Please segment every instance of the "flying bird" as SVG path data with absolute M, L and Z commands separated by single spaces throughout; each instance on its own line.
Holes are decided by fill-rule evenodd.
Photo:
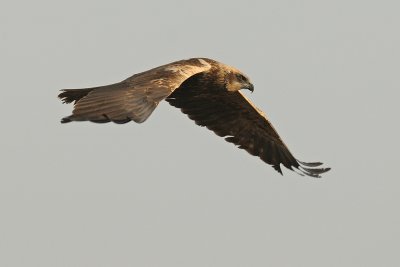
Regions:
M 65 103 L 74 103 L 72 115 L 62 118 L 61 123 L 67 123 L 73 121 L 88 121 L 100 123 L 111 122 L 122 124 L 131 121 L 142 123 L 147 119 L 162 100 L 166 100 L 173 106 L 177 107 L 198 125 L 206 127 L 235 145 L 253 155 L 258 157 L 282 174 L 281 165 L 302 175 L 317 177 L 331 169 L 329 168 L 321 168 L 322 163 L 316 162 L 308 163 L 297 160 L 291 153 L 263 112 L 241 93 L 241 89 L 254 90 L 254 86 L 246 75 L 237 69 L 211 59 L 203 58 L 194 58 L 177 61 L 136 74 L 120 82 L 110 85 L 81 89 L 65 89 L 57 96 Z

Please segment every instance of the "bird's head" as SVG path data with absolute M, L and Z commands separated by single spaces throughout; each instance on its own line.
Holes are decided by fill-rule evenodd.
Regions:
M 225 87 L 228 91 L 232 92 L 237 91 L 243 89 L 247 89 L 251 91 L 252 92 L 254 91 L 254 87 L 247 76 L 239 71 L 239 70 L 233 68 L 229 68 L 226 73 L 225 80 Z

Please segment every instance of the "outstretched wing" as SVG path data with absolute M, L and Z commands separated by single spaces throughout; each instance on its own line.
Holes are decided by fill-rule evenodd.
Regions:
M 187 79 L 193 75 L 210 69 L 211 65 L 203 59 L 195 59 L 183 60 L 158 67 L 142 73 L 136 74 L 122 82 L 110 85 L 83 89 L 65 89 L 58 95 L 66 104 L 75 101 L 74 109 L 71 115 L 62 119 L 62 122 L 79 121 L 108 122 L 111 121 L 118 123 L 125 123 L 132 120 L 139 123 L 145 121 L 155 109 L 161 100 L 165 99 L 169 95 Z
M 282 174 L 280 163 L 292 170 L 296 167 L 300 174 L 317 177 L 331 168 L 316 168 L 323 163 L 307 163 L 299 161 L 292 155 L 271 124 L 263 113 L 258 109 L 239 91 L 231 93 L 214 90 L 210 93 L 206 90 L 197 90 L 183 85 L 166 99 L 172 105 L 179 108 L 200 126 L 204 126 L 213 131 L 219 136 L 224 137 L 226 141 L 236 144 L 239 148 L 244 149 L 251 154 L 259 157 L 265 162 L 272 165 L 276 170 Z

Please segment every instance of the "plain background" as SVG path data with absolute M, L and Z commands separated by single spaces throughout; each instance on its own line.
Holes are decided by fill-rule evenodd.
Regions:
M 0 91 L 1 132 L 0 207 L 0 266 L 306 266 L 400 266 L 400 185 L 398 172 L 400 75 L 400 5 L 398 1 L 339 0 L 335 1 L 84 1 L 2 1 L 0 11 Z M 81 88 L 118 82 L 135 73 L 176 60 L 199 56 L 212 58 L 237 67 L 250 76 L 256 87 L 254 94 L 247 94 L 268 116 L 295 156 L 304 161 L 322 161 L 334 169 L 321 179 L 302 177 L 285 169 L 283 177 L 260 160 L 236 148 L 206 129 L 198 127 L 177 109 L 163 102 L 146 123 L 125 125 L 80 123 L 59 124 L 60 118 L 70 114 L 72 105 L 63 105 L 56 97 L 61 88 Z

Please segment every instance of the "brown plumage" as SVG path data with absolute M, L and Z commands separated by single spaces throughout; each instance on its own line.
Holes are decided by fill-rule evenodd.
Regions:
M 213 131 L 227 141 L 233 143 L 253 155 L 259 157 L 265 162 L 271 165 L 282 174 L 280 164 L 291 170 L 297 169 L 299 174 L 317 177 L 321 174 L 330 170 L 330 168 L 318 168 L 322 163 L 307 163 L 297 160 L 290 152 L 262 111 L 255 107 L 239 90 L 246 89 L 253 91 L 253 86 L 246 75 L 234 68 L 207 58 L 195 58 L 187 60 L 182 60 L 158 67 L 135 75 L 121 82 L 105 86 L 83 89 L 64 89 L 58 96 L 66 103 L 74 102 L 74 109 L 71 115 L 62 119 L 62 123 L 74 121 L 81 121 L 126 123 L 132 120 L 139 123 L 144 122 L 152 113 L 160 101 L 165 100 L 175 107 L 179 108 L 200 126 L 204 126 Z

